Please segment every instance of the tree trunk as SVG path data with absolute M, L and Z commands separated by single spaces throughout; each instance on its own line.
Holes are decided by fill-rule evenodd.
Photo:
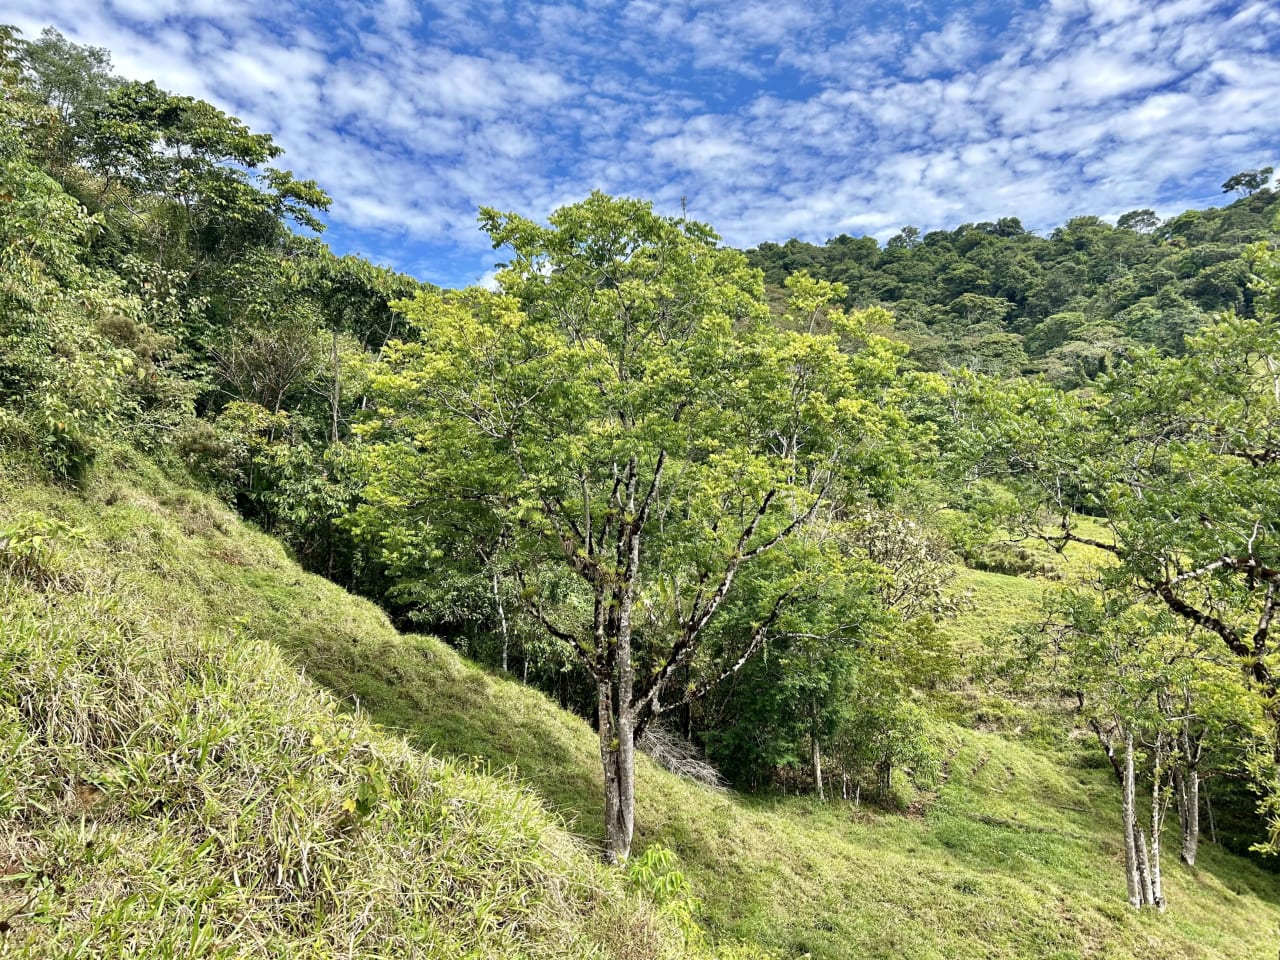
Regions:
M 609 864 L 620 865 L 629 857 L 634 829 L 634 724 L 624 711 L 621 716 L 614 708 L 611 684 L 606 680 L 598 683 L 598 695 L 600 750 L 604 776 L 605 800 L 604 804 L 605 858 Z
M 821 760 L 820 744 L 818 738 L 815 734 L 811 736 L 813 773 L 816 792 L 819 800 L 824 802 L 825 798 Z
M 1124 750 L 1122 788 L 1122 814 L 1124 841 L 1126 886 L 1130 905 L 1136 909 L 1143 905 L 1143 890 L 1139 865 L 1135 803 L 1135 776 L 1132 734 L 1126 731 L 1124 735 Z
M 1163 912 L 1164 904 L 1162 881 L 1161 858 L 1162 829 L 1167 808 L 1167 796 L 1164 785 L 1163 756 L 1163 737 L 1158 734 L 1152 772 L 1152 799 L 1150 833 L 1150 857 L 1148 867 L 1151 891 L 1150 903 Z
M 623 579 L 610 598 L 616 611 L 612 668 L 599 682 L 602 712 L 601 731 L 602 760 L 604 764 L 606 793 L 605 857 L 610 864 L 621 865 L 629 857 L 634 829 L 635 752 L 636 716 L 634 712 L 635 670 L 632 658 L 632 618 L 636 587 L 635 577 L 640 565 L 641 537 L 638 525 L 632 525 L 619 543 L 619 554 L 627 556 Z M 627 509 L 635 515 L 635 457 L 628 466 Z M 609 741 L 604 740 L 608 715 Z M 608 714 L 602 711 L 608 705 Z
M 1210 792 L 1206 783 L 1204 790 L 1205 806 L 1208 817 L 1211 842 L 1215 844 L 1219 842 L 1212 810 Z
M 339 441 L 340 400 L 341 396 L 341 379 L 339 345 L 339 334 L 335 327 L 332 333 L 332 353 L 333 373 L 332 390 L 330 399 L 331 411 L 331 442 L 336 445 Z
M 1184 763 L 1179 763 L 1174 769 L 1174 794 L 1181 831 L 1180 859 L 1189 866 L 1195 866 L 1200 830 L 1200 816 L 1199 807 L 1200 779 L 1197 770 Z
M 1155 898 L 1152 880 L 1151 864 L 1145 832 L 1139 828 L 1135 828 L 1138 856 L 1139 877 L 1141 894 L 1141 901 L 1140 906 L 1148 906 L 1154 903 Z
M 504 673 L 509 673 L 509 629 L 504 606 L 501 596 L 499 578 L 496 568 L 492 574 L 492 587 L 496 610 L 498 614 L 502 640 L 501 667 Z
M 1097 719 L 1090 719 L 1089 724 L 1106 756 L 1118 782 L 1123 784 L 1124 776 L 1120 760 L 1116 756 L 1115 746 L 1111 738 L 1105 731 Z M 1081 693 L 1080 700 L 1082 708 L 1084 703 L 1083 695 Z

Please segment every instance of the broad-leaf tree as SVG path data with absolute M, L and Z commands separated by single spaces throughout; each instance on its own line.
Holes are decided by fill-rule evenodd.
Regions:
M 792 315 L 781 325 L 770 319 L 759 274 L 703 225 L 656 215 L 648 203 L 596 195 L 555 212 L 547 225 L 486 209 L 481 220 L 496 246 L 509 248 L 512 260 L 497 275 L 502 291 L 422 292 L 401 307 L 416 330 L 413 342 L 387 347 L 384 374 L 374 382 L 377 419 L 367 427 L 369 484 L 358 526 L 393 543 L 388 562 L 468 536 L 486 551 L 501 549 L 528 615 L 572 650 L 593 680 L 604 782 L 606 858 L 617 863 L 629 855 L 634 826 L 635 743 L 648 724 L 706 693 L 758 651 L 793 602 L 807 602 L 814 585 L 800 534 L 835 500 L 888 494 L 903 464 L 905 421 L 896 410 L 900 347 L 869 332 L 868 317 L 827 310 L 838 289 L 800 277 L 792 283 Z M 541 591 L 549 573 L 559 572 L 563 591 Z M 721 629 L 722 614 L 732 606 L 739 629 Z

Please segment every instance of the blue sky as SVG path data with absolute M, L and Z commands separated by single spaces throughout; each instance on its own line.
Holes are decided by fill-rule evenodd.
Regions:
M 1219 200 L 1218 184 L 1235 171 L 1280 162 L 1280 6 L 1272 0 L 1068 0 L 958 4 L 904 0 L 716 0 L 557 2 L 296 2 L 292 0 L 9 0 L 1 17 L 32 35 L 51 24 L 75 41 L 108 47 L 119 73 L 210 100 L 278 139 L 295 174 L 315 178 L 335 197 L 327 239 L 340 252 L 355 252 L 447 286 L 482 281 L 498 258 L 474 223 L 478 205 L 540 216 L 595 189 L 650 198 L 673 214 L 686 197 L 689 215 L 710 223 L 735 246 L 796 236 L 818 242 L 843 232 L 886 239 L 907 223 L 928 230 L 1016 214 L 1031 228 L 1048 229 L 1079 213 L 1113 216 L 1143 206 L 1165 215 Z

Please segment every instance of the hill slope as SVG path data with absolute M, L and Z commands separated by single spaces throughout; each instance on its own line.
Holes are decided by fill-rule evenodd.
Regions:
M 272 540 L 254 533 L 207 499 L 172 485 L 146 463 L 112 465 L 81 495 L 31 481 L 0 457 L 0 752 L 0 957 L 370 957 L 545 958 L 683 956 L 680 934 L 564 829 L 529 792 L 464 763 L 433 758 L 340 706 L 286 660 L 261 627 L 275 615 L 340 643 L 367 634 L 371 658 L 389 649 L 395 638 L 377 610 L 299 572 Z
M 471 755 L 515 775 L 589 839 L 600 835 L 598 759 L 591 730 L 534 691 L 471 666 L 437 640 L 396 634 L 379 610 L 294 566 L 278 545 L 144 461 L 125 457 L 76 494 L 34 482 L 15 467 L 0 469 L 0 528 L 34 512 L 83 529 L 83 540 L 54 536 L 65 571 L 29 569 L 4 581 L 5 668 L 63 727 L 56 739 L 13 705 L 13 680 L 5 680 L 4 746 L 24 760 L 0 773 L 0 852 L 14 877 L 0 889 L 0 918 L 17 911 L 6 945 L 27 944 L 31 955 L 62 955 L 88 931 L 125 931 L 110 955 L 123 956 L 146 935 L 165 937 L 155 956 L 276 954 L 283 948 L 346 956 L 344 939 L 372 914 L 387 945 L 431 937 L 438 955 L 609 955 L 621 941 L 656 941 L 656 920 L 559 830 L 526 793 L 458 762 L 423 759 L 399 740 L 344 715 L 285 665 L 287 659 L 346 703 L 437 755 Z M 993 730 L 945 727 L 946 775 L 936 794 L 907 816 L 797 799 L 747 799 L 706 790 L 643 763 L 639 772 L 638 847 L 658 839 L 674 849 L 705 903 L 705 921 L 717 939 L 754 939 L 785 956 L 845 957 L 1271 958 L 1280 917 L 1280 880 L 1210 846 L 1196 871 L 1167 864 L 1168 914 L 1132 914 L 1124 904 L 1116 792 L 1087 745 L 1061 737 L 1000 733 L 999 705 L 971 695 Z M 1035 582 L 985 573 L 971 578 L 977 611 L 959 630 L 1002 629 L 1037 605 Z M 130 721 L 93 712 L 110 698 L 134 711 Z M 113 678 L 128 676 L 171 693 L 121 689 Z M 246 773 L 272 813 L 254 814 Z M 43 884 L 34 874 L 57 862 L 63 878 Z M 212 744 L 203 769 L 189 759 L 201 743 Z M 982 617 L 984 597 L 1013 612 Z

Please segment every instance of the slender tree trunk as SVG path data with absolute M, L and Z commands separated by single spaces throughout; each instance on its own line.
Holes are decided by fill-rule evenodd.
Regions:
M 496 568 L 492 573 L 492 587 L 496 610 L 498 614 L 502 640 L 501 666 L 504 673 L 509 673 L 509 629 L 504 606 L 501 596 L 499 578 Z
M 1184 718 L 1180 732 L 1180 765 L 1175 768 L 1179 820 L 1182 829 L 1181 858 L 1187 865 L 1194 866 L 1198 849 L 1200 826 L 1199 802 L 1200 780 L 1198 769 L 1201 749 L 1200 738 L 1191 736 L 1191 712 L 1192 703 L 1190 689 L 1184 689 Z
M 1169 749 L 1170 789 L 1181 829 L 1180 859 L 1189 866 L 1195 865 L 1200 829 L 1199 801 L 1200 781 L 1198 770 L 1201 748 L 1199 738 L 1193 735 L 1194 705 L 1190 689 L 1184 685 L 1179 702 L 1175 705 L 1172 691 L 1159 691 L 1158 696 L 1159 707 L 1167 719 L 1178 719 L 1178 726 Z M 1157 743 L 1157 747 L 1162 746 L 1162 737 Z
M 1150 836 L 1150 854 L 1148 869 L 1151 892 L 1150 903 L 1163 912 L 1164 904 L 1162 884 L 1161 853 L 1163 824 L 1167 808 L 1167 795 L 1164 783 L 1164 772 L 1163 768 L 1164 752 L 1163 735 L 1158 734 L 1154 752 L 1152 775 L 1152 786 Z
M 682 709 L 682 731 L 685 740 L 692 741 L 692 702 L 686 702 Z M 690 665 L 687 662 L 684 667 L 684 684 L 685 690 L 689 688 L 691 673 Z
M 1139 863 L 1135 801 L 1135 777 L 1133 743 L 1132 734 L 1126 731 L 1124 735 L 1124 749 L 1122 787 L 1122 815 L 1124 839 L 1126 886 L 1130 905 L 1136 909 L 1143 905 L 1143 888 Z
M 1145 831 L 1135 826 L 1135 832 L 1137 845 L 1139 876 L 1141 895 L 1141 906 L 1148 906 L 1154 903 L 1154 894 L 1151 869 L 1151 863 Z
M 1120 761 L 1117 757 L 1114 744 L 1097 719 L 1090 719 L 1089 724 L 1106 756 L 1118 782 L 1123 783 L 1124 775 Z M 1080 701 L 1083 708 L 1083 695 L 1080 695 Z
M 820 743 L 815 731 L 811 736 L 812 756 L 813 773 L 815 786 L 818 799 L 825 802 L 825 798 L 821 760 Z
M 330 399 L 331 409 L 331 442 L 336 445 L 339 441 L 339 427 L 341 376 L 338 332 L 335 327 L 332 333 L 332 352 L 333 374 L 332 390 Z
M 1216 829 L 1216 824 L 1213 815 L 1209 790 L 1206 783 L 1204 789 L 1205 805 L 1209 823 L 1210 835 L 1211 842 L 1218 845 L 1219 841 Z
M 1174 795 L 1181 831 L 1180 859 L 1189 866 L 1195 866 L 1200 830 L 1200 814 L 1199 810 L 1200 778 L 1196 769 L 1184 763 L 1179 763 L 1174 770 Z

